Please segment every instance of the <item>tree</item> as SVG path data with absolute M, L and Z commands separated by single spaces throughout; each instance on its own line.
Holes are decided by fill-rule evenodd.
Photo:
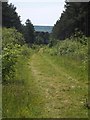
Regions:
M 8 2 L 3 2 L 2 5 L 2 26 L 5 27 L 9 28 L 14 27 L 19 31 L 21 32 L 22 30 L 20 18 L 21 17 L 17 15 L 19 14 L 16 12 L 16 7 L 14 7 L 14 6 L 11 2 L 11 4 L 6 3 Z
M 68 2 L 66 1 L 65 5 L 65 9 L 61 15 L 60 19 L 57 21 L 53 28 L 53 36 L 54 38 L 63 40 L 64 39 L 71 36 L 73 34 L 74 34 L 76 27 L 78 30 L 79 31 L 83 32 L 84 35 L 89 36 L 90 36 L 87 31 L 87 27 L 88 23 L 87 21 L 88 17 L 88 3 L 85 2 L 84 4 L 81 2 Z
M 24 31 L 24 35 L 26 42 L 26 43 L 31 44 L 33 44 L 35 41 L 35 37 L 34 30 L 35 32 L 34 27 L 33 25 L 29 19 L 27 19 L 25 23 L 27 25 L 23 26 Z
M 46 32 L 41 32 L 37 31 L 36 33 L 35 31 L 35 44 L 48 44 L 49 43 L 49 39 L 50 33 Z

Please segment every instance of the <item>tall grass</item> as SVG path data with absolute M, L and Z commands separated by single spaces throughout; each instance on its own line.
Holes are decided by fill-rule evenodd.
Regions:
M 54 55 L 61 56 L 59 57 L 63 56 L 68 58 L 69 59 L 73 59 L 77 61 L 82 63 L 82 66 L 86 69 L 88 62 L 88 42 L 90 38 L 88 38 L 84 36 L 82 38 L 78 37 L 77 39 L 73 37 L 72 39 L 72 37 L 69 39 L 68 39 L 61 41 L 57 42 L 57 44 L 51 47 L 50 46 L 48 50 L 48 47 L 46 47 L 44 48 L 44 52 L 46 52 L 53 56 Z
M 36 118 L 40 116 L 42 111 L 42 109 L 40 109 L 44 106 L 41 104 L 40 104 L 42 100 L 42 96 L 40 94 L 36 84 L 34 83 L 34 79 L 33 74 L 30 67 L 30 57 L 19 56 L 18 61 L 15 66 L 15 74 L 14 72 L 15 77 L 14 80 L 12 79 L 7 83 L 9 84 L 4 84 L 3 87 L 3 98 L 2 96 L 3 100 L 2 99 L 3 103 L 3 110 L 2 112 L 3 118 L 30 118 L 28 117 L 32 118 Z
M 69 39 L 63 40 L 65 41 L 60 41 L 55 45 L 51 47 L 49 47 L 47 46 L 43 48 L 43 52 L 47 53 L 52 56 L 52 62 L 54 59 L 54 63 L 55 63 L 59 65 L 59 63 L 61 67 L 64 68 L 65 72 L 70 75 L 74 77 L 74 78 L 79 80 L 80 81 L 85 82 L 83 83 L 88 84 L 88 41 L 90 38 L 86 38 L 84 35 L 82 38 L 78 37 L 77 39 L 73 37 L 72 37 Z
M 5 29 L 7 28 L 3 29 L 4 34 L 3 35 L 3 53 L 2 58 L 3 64 L 2 68 L 3 72 L 3 86 L 2 91 L 3 89 L 2 102 L 3 106 L 2 117 L 5 118 L 20 118 L 37 117 L 40 115 L 41 111 L 42 110 L 38 108 L 41 107 L 42 107 L 42 105 L 40 106 L 39 104 L 42 98 L 40 97 L 39 92 L 35 84 L 34 83 L 34 79 L 33 74 L 30 68 L 30 58 L 32 55 L 34 50 L 33 50 L 26 45 L 27 44 L 22 44 L 23 40 L 22 35 L 19 33 L 14 29 Z M 38 91 L 38 95 L 37 93 Z

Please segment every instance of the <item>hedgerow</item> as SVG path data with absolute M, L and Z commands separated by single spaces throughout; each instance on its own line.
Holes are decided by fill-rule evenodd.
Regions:
M 12 28 L 4 28 L 3 31 L 2 46 L 2 79 L 4 83 L 8 83 L 10 80 L 14 80 L 15 78 L 15 70 L 16 70 L 15 66 L 18 61 L 18 59 L 20 56 L 24 56 L 24 57 L 29 55 L 30 53 L 30 51 L 28 47 L 26 46 L 28 45 L 25 45 L 24 39 L 21 33 L 19 33 L 16 29 Z

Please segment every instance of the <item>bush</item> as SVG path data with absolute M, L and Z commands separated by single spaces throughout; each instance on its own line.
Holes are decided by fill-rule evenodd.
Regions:
M 83 35 L 79 37 L 78 35 L 77 40 L 75 39 L 77 38 L 72 36 L 69 40 L 69 38 L 65 40 L 57 42 L 57 44 L 48 49 L 48 52 L 50 55 L 57 55 L 62 56 L 60 55 L 65 56 L 67 56 L 73 58 L 75 60 L 77 60 L 83 63 L 81 64 L 85 67 L 87 65 L 88 59 L 88 39 L 90 38 L 88 38 Z M 45 50 L 46 51 L 47 53 L 47 50 Z
M 2 73 L 3 82 L 5 82 L 7 79 L 7 81 L 11 79 L 14 79 L 15 65 L 17 61 L 17 59 L 19 56 L 21 49 L 20 51 L 21 46 L 17 44 L 13 45 L 14 44 L 8 44 L 10 45 L 6 45 L 8 46 L 3 48 L 2 57 L 2 71 L 3 75 Z
M 8 28 L 3 28 L 2 31 L 2 36 L 3 34 L 2 39 L 2 46 L 3 48 L 10 44 L 11 42 L 13 45 L 17 44 L 21 45 L 25 44 L 24 38 L 22 34 L 18 32 L 15 28 L 10 28 L 6 29 Z
M 21 33 L 17 32 L 17 30 L 10 28 L 9 29 L 5 28 L 3 30 L 3 34 L 2 43 L 3 41 L 2 48 L 3 48 L 2 51 L 2 74 L 3 72 L 2 77 L 4 83 L 10 82 L 9 81 L 14 79 L 15 77 L 15 66 L 18 61 L 18 58 L 21 56 L 25 56 L 23 57 L 28 56 L 29 56 L 30 52 L 29 48 L 27 47 L 28 46 L 23 44 L 25 43 L 24 40 L 23 35 Z

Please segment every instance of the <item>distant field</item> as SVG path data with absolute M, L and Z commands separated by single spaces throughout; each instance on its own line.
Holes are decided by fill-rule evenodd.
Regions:
M 36 32 L 37 31 L 43 32 L 47 32 L 51 33 L 52 31 L 53 26 L 34 26 Z

